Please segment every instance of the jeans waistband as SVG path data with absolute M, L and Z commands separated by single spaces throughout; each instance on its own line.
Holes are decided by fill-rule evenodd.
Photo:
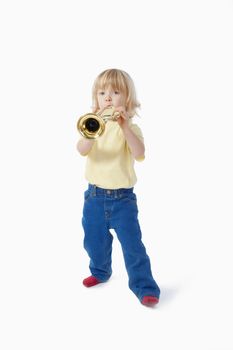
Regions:
M 95 186 L 97 185 L 88 184 L 88 190 L 91 191 L 92 195 L 104 195 L 117 198 L 118 197 L 123 194 L 127 194 L 132 193 L 134 188 L 128 188 L 110 189 L 106 189 Z

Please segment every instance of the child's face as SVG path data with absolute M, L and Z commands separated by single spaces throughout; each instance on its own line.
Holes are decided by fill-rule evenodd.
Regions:
M 115 90 L 110 86 L 104 89 L 101 89 L 97 91 L 97 97 L 99 108 L 99 109 L 103 109 L 109 106 L 119 107 L 121 106 L 125 106 L 125 97 L 120 91 L 116 90 Z

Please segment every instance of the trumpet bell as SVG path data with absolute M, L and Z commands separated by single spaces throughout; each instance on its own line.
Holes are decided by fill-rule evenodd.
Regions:
M 121 113 L 117 111 L 116 112 L 114 107 L 113 106 L 109 106 L 103 110 L 101 114 L 88 113 L 78 119 L 77 128 L 81 135 L 88 139 L 95 139 L 102 135 L 105 129 L 105 123 L 110 120 L 115 121 L 119 118 L 120 114 Z
M 100 136 L 104 132 L 105 128 L 105 122 L 99 117 L 96 114 L 92 113 L 88 113 L 83 116 L 79 118 L 77 125 L 78 130 L 82 136 L 88 139 L 95 139 Z

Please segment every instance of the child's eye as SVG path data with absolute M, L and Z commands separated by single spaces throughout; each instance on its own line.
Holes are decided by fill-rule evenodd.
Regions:
M 104 95 L 104 91 L 100 91 L 99 94 L 100 95 Z
M 119 91 L 115 91 L 115 95 L 116 93 L 117 95 L 121 93 Z

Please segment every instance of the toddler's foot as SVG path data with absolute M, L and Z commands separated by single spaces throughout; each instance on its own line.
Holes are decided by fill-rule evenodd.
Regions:
M 84 279 L 83 281 L 83 285 L 87 287 L 91 287 L 96 285 L 100 283 L 101 283 L 97 278 L 93 276 L 89 276 L 89 277 Z
M 153 296 L 144 296 L 142 299 L 141 303 L 146 306 L 152 306 L 156 305 L 159 301 L 159 299 Z

